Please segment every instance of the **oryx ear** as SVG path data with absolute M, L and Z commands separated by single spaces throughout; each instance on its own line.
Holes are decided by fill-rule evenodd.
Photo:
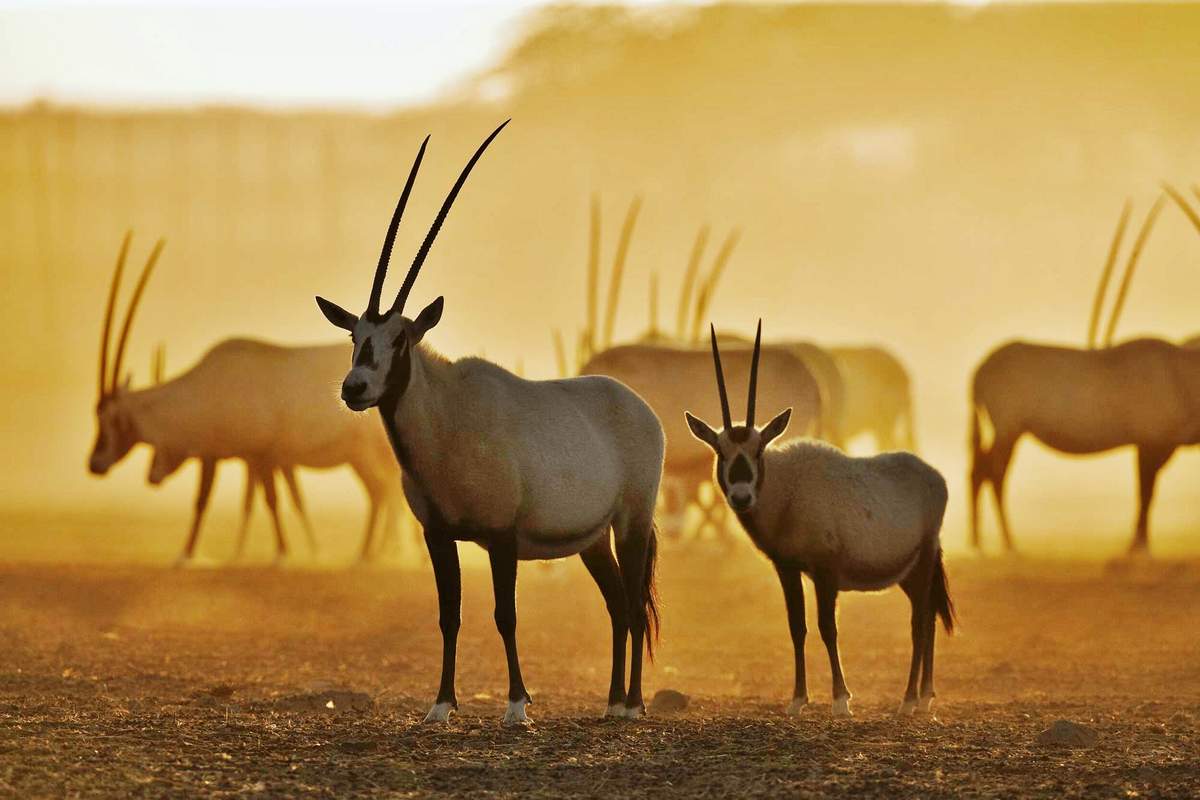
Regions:
M 788 426 L 792 409 L 789 407 L 772 419 L 760 432 L 760 447 L 764 448 L 774 439 L 783 434 Z
M 322 313 L 330 323 L 339 328 L 352 332 L 355 326 L 358 321 L 358 317 L 335 304 L 317 295 L 316 301 Z
M 428 331 L 438 324 L 442 315 L 444 303 L 444 296 L 439 296 L 421 311 L 413 322 L 412 329 L 412 340 L 414 344 L 420 341 Z
M 718 435 L 708 424 L 694 416 L 689 412 L 685 411 L 685 417 L 688 425 L 693 435 L 716 451 L 717 445 Z

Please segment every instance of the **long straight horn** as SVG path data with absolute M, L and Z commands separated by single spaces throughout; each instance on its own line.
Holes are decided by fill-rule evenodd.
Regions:
M 1185 197 L 1169 184 L 1163 184 L 1163 189 L 1175 202 L 1196 228 L 1200 232 L 1200 215 L 1191 206 Z M 1200 187 L 1193 187 L 1193 191 L 1196 192 L 1198 198 L 1200 198 Z
M 120 379 L 121 368 L 134 318 L 145 288 L 162 251 L 165 246 L 165 239 L 159 239 L 151 253 L 145 265 L 136 285 L 128 307 L 116 348 L 111 377 L 111 386 L 115 389 Z
M 759 319 L 757 328 L 750 373 L 747 405 L 746 424 L 749 428 L 754 426 L 758 366 L 760 353 L 761 337 L 761 319 Z
M 691 303 L 691 298 L 699 265 L 706 246 L 710 228 L 705 224 L 700 229 L 694 242 L 689 258 L 683 281 L 677 312 L 676 323 L 676 336 L 677 340 L 683 340 L 686 333 L 687 319 L 687 313 Z
M 99 399 L 103 399 L 110 389 L 107 381 L 108 355 L 112 322 L 118 290 L 132 237 L 132 231 L 128 230 L 125 235 L 118 256 L 111 282 L 100 340 L 99 365 Z
M 601 209 L 599 195 L 593 194 L 591 198 L 589 225 L 589 240 L 587 269 L 586 326 L 585 335 L 586 347 L 589 352 L 594 352 L 596 348 L 596 334 L 598 319 L 598 292 L 601 237 Z
M 423 141 L 416 156 L 405 185 L 389 224 L 375 274 L 368 305 L 368 312 L 378 315 L 382 291 L 391 254 L 400 222 L 412 189 L 430 137 L 428 134 Z
M 1165 201 L 1166 195 L 1160 194 L 1145 219 L 1133 246 L 1113 308 L 1106 331 L 1104 344 L 1105 348 L 1111 345 L 1132 277 L 1134 273 L 1143 248 Z
M 406 276 L 392 308 L 398 312 L 402 312 L 414 282 L 457 196 L 474 166 L 491 143 L 511 120 L 502 123 L 484 140 L 463 169 L 440 209 L 425 238 Z
M 1127 199 L 1118 223 L 1108 254 L 1095 295 L 1087 336 L 1087 344 L 1088 350 L 1094 348 L 1102 309 L 1112 272 L 1132 210 L 1132 201 Z
M 711 344 L 722 412 L 723 425 L 726 430 L 732 427 L 731 415 L 716 335 L 714 326 L 710 323 Z
M 635 196 L 629 207 L 621 230 L 610 279 L 602 343 L 605 348 L 611 346 L 623 273 L 630 242 L 639 212 L 642 200 L 640 196 Z
M 735 247 L 740 238 L 740 232 L 735 228 L 727 237 L 714 260 L 712 268 L 697 299 L 696 317 L 697 321 L 707 316 L 709 307 L 715 295 L 716 288 Z

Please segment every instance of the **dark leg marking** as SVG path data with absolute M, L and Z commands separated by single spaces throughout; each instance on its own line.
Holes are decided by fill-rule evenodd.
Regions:
M 488 553 L 492 572 L 495 603 L 494 617 L 497 629 L 503 640 L 506 654 L 509 677 L 509 702 L 531 701 L 523 682 L 518 657 L 516 635 L 516 612 L 515 601 L 517 570 L 517 544 L 515 534 L 510 533 L 489 539 Z
M 613 652 L 610 688 L 608 699 L 609 706 L 624 705 L 626 699 L 625 675 L 626 646 L 629 633 L 629 615 L 620 571 L 611 549 L 608 535 L 581 553 L 581 559 L 600 589 L 611 619 Z
M 801 570 L 793 566 L 779 563 L 774 564 L 782 587 L 786 605 L 789 628 L 794 650 L 794 673 L 793 710 L 798 710 L 797 705 L 808 703 L 804 649 L 807 630 L 805 614 L 805 603 Z
M 426 529 L 424 533 L 425 541 L 434 570 L 439 606 L 439 625 L 443 638 L 443 659 L 440 685 L 436 700 L 437 704 L 448 703 L 457 710 L 455 687 L 456 644 L 461 622 L 461 573 L 456 542 L 438 532 Z

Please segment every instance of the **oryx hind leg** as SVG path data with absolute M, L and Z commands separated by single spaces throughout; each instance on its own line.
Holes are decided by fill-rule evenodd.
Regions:
M 1002 536 L 1006 550 L 1011 551 L 1015 550 L 1006 510 L 1005 492 L 1006 478 L 1016 444 L 1016 438 L 997 438 L 989 454 L 989 479 L 991 484 Z
M 652 634 L 651 625 L 658 621 L 654 592 L 654 572 L 657 544 L 653 524 L 652 503 L 644 510 L 632 515 L 620 514 L 613 524 L 616 543 L 616 556 L 623 585 L 630 630 L 630 671 L 625 703 L 625 717 L 630 718 L 642 717 L 645 711 L 641 685 L 643 650 L 651 645 L 646 635 Z
M 629 634 L 629 613 L 621 573 L 613 554 L 608 535 L 580 553 L 584 564 L 600 589 L 610 616 L 612 627 L 612 668 L 606 716 L 624 717 L 626 712 L 625 668 L 627 639 Z
M 911 626 L 912 652 L 909 675 L 904 696 L 898 714 L 907 716 L 917 710 L 920 699 L 919 685 L 928 647 L 928 637 L 932 635 L 933 613 L 931 595 L 934 560 L 927 547 L 908 575 L 899 584 L 911 603 Z
M 1148 532 L 1150 508 L 1153 500 L 1158 473 L 1175 452 L 1173 447 L 1156 447 L 1138 446 L 1138 456 L 1139 488 L 1139 511 L 1133 540 L 1129 549 L 1129 555 L 1148 555 Z
M 310 553 L 314 556 L 318 555 L 319 548 L 295 473 L 295 467 L 288 465 L 278 468 L 283 476 L 293 504 L 296 509 L 301 521 L 303 530 L 305 534 Z
M 273 468 L 268 465 L 258 465 L 256 469 L 258 477 L 264 488 L 264 492 L 269 510 L 276 539 L 276 563 L 280 562 L 287 557 L 287 546 L 278 510 L 278 500 L 275 482 L 275 474 Z

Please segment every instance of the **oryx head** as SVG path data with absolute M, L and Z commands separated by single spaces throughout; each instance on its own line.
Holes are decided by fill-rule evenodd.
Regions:
M 414 318 L 404 316 L 403 310 L 415 279 L 454 201 L 472 169 L 487 147 L 506 125 L 506 121 L 494 130 L 480 146 L 464 168 L 440 209 L 407 274 L 394 302 L 388 310 L 380 312 L 380 299 L 395 236 L 429 139 L 428 135 L 421 145 L 389 225 L 375 274 L 367 309 L 360 317 L 321 297 L 316 298 L 320 310 L 332 324 L 350 332 L 354 344 L 352 367 L 342 383 L 341 397 L 351 410 L 362 411 L 376 405 L 389 393 L 398 398 L 407 387 L 411 372 L 412 350 L 441 318 L 444 299 L 439 296 Z
M 724 426 L 720 432 L 714 431 L 708 424 L 686 411 L 685 416 L 690 429 L 694 436 L 712 448 L 717 456 L 716 473 L 719 484 L 731 507 L 737 512 L 751 511 L 757 502 L 764 475 L 763 453 L 768 444 L 786 430 L 792 409 L 786 409 L 761 428 L 756 428 L 754 423 L 757 374 L 761 342 L 761 323 L 760 319 L 755 340 L 750 372 L 746 418 L 744 424 L 736 425 L 732 422 L 715 329 L 710 325 L 711 343 Z
M 103 475 L 126 455 L 139 440 L 140 436 L 128 402 L 130 377 L 121 375 L 122 365 L 134 317 L 146 285 L 165 244 L 164 240 L 159 240 L 152 251 L 137 282 L 125 316 L 118 340 L 111 370 L 108 366 L 110 337 L 118 290 L 132 236 L 130 231 L 124 238 L 112 279 L 101 336 L 99 363 L 99 390 L 96 408 L 97 422 L 97 435 L 89 460 L 89 470 L 95 475 Z

